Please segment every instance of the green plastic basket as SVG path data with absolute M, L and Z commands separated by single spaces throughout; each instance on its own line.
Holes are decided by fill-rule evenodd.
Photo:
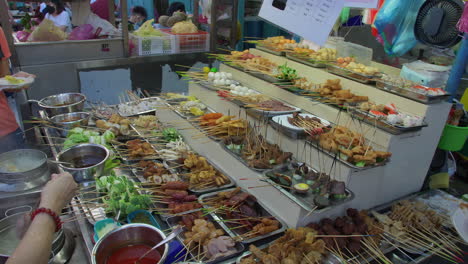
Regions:
M 448 151 L 458 151 L 462 149 L 468 136 L 468 127 L 461 127 L 450 125 L 446 125 L 445 127 L 438 145 L 438 148 Z

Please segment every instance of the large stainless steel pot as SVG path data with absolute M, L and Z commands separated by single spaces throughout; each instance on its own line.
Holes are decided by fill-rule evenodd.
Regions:
M 80 112 L 83 110 L 85 101 L 86 101 L 86 96 L 80 93 L 61 93 L 63 94 L 58 94 L 50 96 L 44 98 L 39 101 L 33 100 L 29 100 L 29 102 L 36 102 L 42 108 L 46 111 L 48 116 L 50 117 L 65 113 Z
M 124 247 L 137 244 L 144 244 L 150 247 L 154 246 L 161 241 L 166 238 L 165 234 L 159 229 L 151 225 L 143 224 L 128 224 L 114 230 L 102 237 L 94 247 L 91 256 L 92 264 L 105 264 L 108 257 L 117 250 Z M 163 246 L 162 246 L 157 249 L 161 255 L 161 260 L 157 263 L 164 263 L 168 253 L 168 242 Z
M 76 127 L 78 127 L 87 126 L 89 121 L 90 115 L 90 113 L 86 112 L 75 112 L 71 113 L 67 113 L 54 116 L 49 119 L 50 123 L 51 122 L 57 127 L 61 128 L 62 129 L 57 129 L 58 132 L 61 136 L 65 137 L 68 135 L 68 131 Z M 76 118 L 78 118 L 77 120 L 71 121 L 66 121 L 68 120 L 72 120 Z
M 6 214 L 6 217 L 0 220 L 0 260 L 5 260 L 13 253 L 20 241 L 20 239 L 17 234 L 17 224 L 25 217 L 25 213 L 30 213 L 30 208 L 28 211 L 9 215 Z M 58 254 L 64 246 L 65 242 L 65 238 L 63 228 L 54 234 L 51 252 L 51 258 Z
M 66 162 L 74 164 L 80 159 L 89 159 L 96 160 L 96 164 L 88 167 L 76 168 L 72 166 L 66 166 L 63 164 L 58 164 L 62 169 L 72 174 L 76 182 L 80 183 L 88 181 L 94 181 L 96 177 L 102 176 L 105 161 L 108 159 L 110 154 L 107 148 L 101 145 L 97 144 L 90 144 L 88 143 L 76 145 L 68 149 L 64 150 L 58 154 L 56 160 L 60 162 Z
M 47 162 L 47 155 L 41 151 L 33 149 L 19 149 L 0 154 L 0 191 L 7 192 L 16 192 L 28 190 L 45 184 L 50 178 L 50 169 Z

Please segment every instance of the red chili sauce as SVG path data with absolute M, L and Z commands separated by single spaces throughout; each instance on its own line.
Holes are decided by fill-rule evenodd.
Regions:
M 146 253 L 146 252 L 152 248 L 150 246 L 139 244 L 141 245 L 134 245 L 121 248 L 112 253 L 110 257 L 108 257 L 106 264 L 135 264 L 139 257 Z M 157 250 L 153 250 L 143 258 L 144 259 L 139 260 L 139 264 L 155 264 L 159 262 L 161 258 L 161 253 Z

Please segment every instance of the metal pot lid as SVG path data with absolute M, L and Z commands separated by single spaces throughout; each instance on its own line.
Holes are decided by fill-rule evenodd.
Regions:
M 0 154 L 0 174 L 17 174 L 15 173 L 21 174 L 30 172 L 40 167 L 45 163 L 47 163 L 47 155 L 43 152 L 39 150 L 33 149 L 19 149 L 11 151 Z

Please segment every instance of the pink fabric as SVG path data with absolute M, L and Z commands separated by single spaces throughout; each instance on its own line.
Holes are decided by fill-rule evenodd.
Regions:
M 458 27 L 459 31 L 466 33 L 468 33 L 468 2 L 465 2 L 465 5 L 463 13 L 458 23 Z
M 108 1 L 106 0 L 98 0 L 91 4 L 91 11 L 97 15 L 101 18 L 107 20 L 109 20 L 108 3 Z M 114 7 L 115 9 L 115 6 Z
M 14 114 L 10 108 L 6 97 L 3 91 L 0 91 L 0 137 L 2 137 L 11 133 L 17 129 L 18 125 Z

